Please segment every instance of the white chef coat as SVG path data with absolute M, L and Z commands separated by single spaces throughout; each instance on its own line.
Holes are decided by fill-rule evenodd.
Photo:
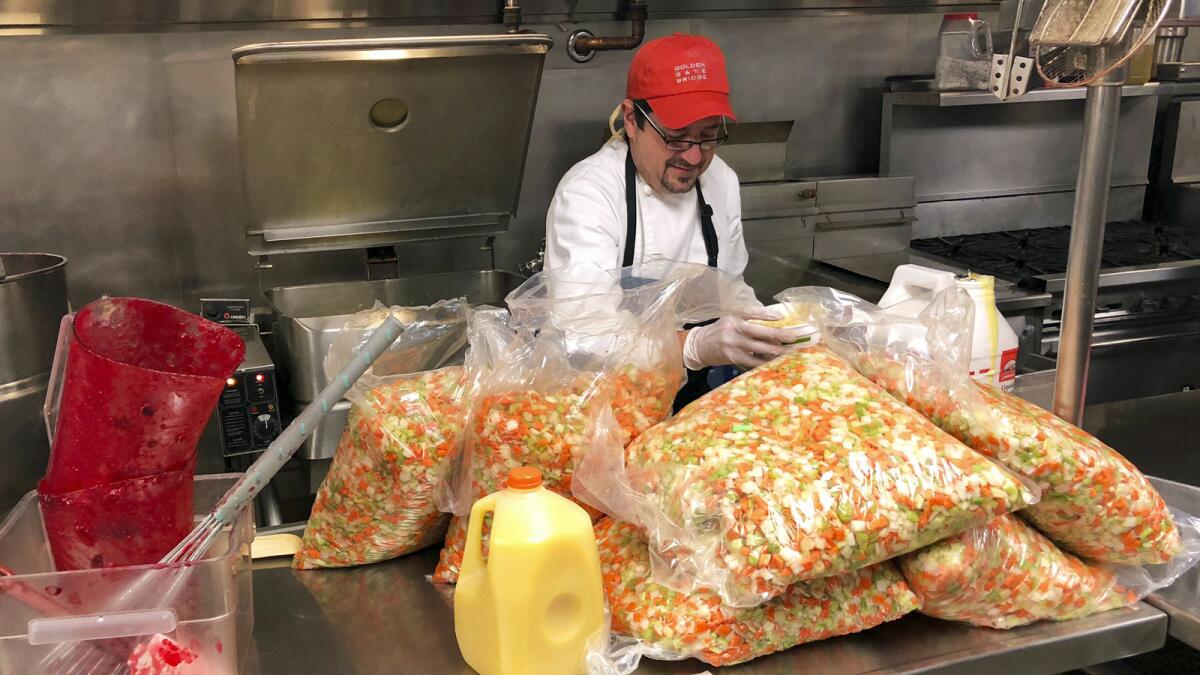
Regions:
M 626 142 L 621 139 L 612 139 L 594 154 L 577 163 L 560 181 L 547 214 L 545 270 L 555 271 L 582 263 L 592 263 L 605 270 L 622 267 L 627 229 L 625 178 Z M 634 264 L 656 259 L 707 264 L 708 259 L 701 232 L 698 203 L 694 189 L 682 194 L 656 192 L 637 174 L 637 219 Z M 718 269 L 733 275 L 742 275 L 748 259 L 742 228 L 739 185 L 735 171 L 715 156 L 700 180 L 706 203 L 713 209 L 713 223 L 718 242 Z

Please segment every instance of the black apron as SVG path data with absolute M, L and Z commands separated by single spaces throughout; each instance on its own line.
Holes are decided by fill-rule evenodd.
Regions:
M 625 195 L 627 211 L 627 229 L 622 267 L 630 267 L 634 262 L 637 222 L 636 169 L 631 154 L 627 151 L 625 166 Z M 712 208 L 705 201 L 699 180 L 697 179 L 696 190 L 700 219 L 700 228 L 706 252 L 708 266 L 717 268 L 719 245 L 712 218 L 713 214 Z M 711 368 L 706 368 L 699 370 L 688 370 L 686 382 L 677 394 L 673 407 L 676 412 L 692 401 L 702 396 L 712 389 L 708 381 Z M 713 322 L 712 321 L 684 326 L 690 329 Z

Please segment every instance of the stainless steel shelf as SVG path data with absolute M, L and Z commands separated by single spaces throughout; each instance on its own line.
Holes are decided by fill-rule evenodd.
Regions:
M 884 102 L 899 106 L 947 107 L 1046 102 L 1083 99 L 1086 95 L 1086 87 L 1072 88 L 1045 88 L 1033 90 L 1018 98 L 1001 101 L 990 92 L 985 91 L 971 92 L 888 92 L 884 94 Z M 1200 82 L 1155 82 L 1142 85 L 1129 85 L 1122 87 L 1122 96 L 1177 96 L 1200 95 Z

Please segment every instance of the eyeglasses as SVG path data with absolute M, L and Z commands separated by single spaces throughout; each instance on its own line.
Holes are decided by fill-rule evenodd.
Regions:
M 716 138 L 697 141 L 669 138 L 665 132 L 654 122 L 649 113 L 641 105 L 634 103 L 635 107 L 639 110 L 668 148 L 675 153 L 683 153 L 698 145 L 702 151 L 712 151 L 727 141 L 728 137 L 725 119 L 721 120 L 721 134 Z

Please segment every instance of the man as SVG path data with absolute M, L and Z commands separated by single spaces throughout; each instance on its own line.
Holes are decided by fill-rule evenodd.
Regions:
M 560 181 L 547 215 L 545 270 L 552 271 L 581 263 L 592 263 L 606 270 L 659 258 L 710 265 L 735 276 L 743 273 L 748 257 L 742 233 L 738 176 L 714 152 L 727 139 L 726 121 L 736 121 L 730 102 L 724 55 L 712 41 L 700 36 L 678 34 L 650 41 L 635 54 L 628 73 L 626 98 L 614 113 L 624 127 L 600 151 L 576 164 Z M 689 329 L 684 340 L 684 365 L 692 372 L 678 405 L 706 391 L 704 368 L 727 365 L 752 368 L 781 354 L 789 332 L 747 322 L 746 318 L 779 319 L 761 307 L 746 307 L 739 316 L 728 316 L 708 325 Z

